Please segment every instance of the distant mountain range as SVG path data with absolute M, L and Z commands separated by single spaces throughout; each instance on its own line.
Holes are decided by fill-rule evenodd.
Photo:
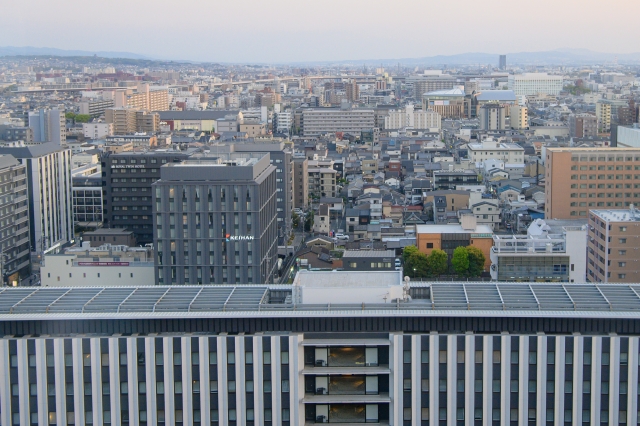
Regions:
M 146 59 L 152 59 L 146 56 L 129 52 L 97 51 L 73 50 L 69 50 L 45 47 L 38 47 L 26 46 L 22 47 L 6 46 L 4 47 L 0 46 L 0 56 L 60 56 L 64 57 L 75 56 L 96 56 L 104 58 Z
M 616 60 L 621 64 L 635 64 L 640 63 L 640 52 L 622 54 L 597 52 L 586 49 L 575 49 L 566 48 L 547 51 L 507 53 L 507 65 L 546 65 L 611 63 Z M 432 66 L 439 65 L 458 65 L 489 64 L 497 65 L 499 54 L 475 53 L 469 53 L 431 56 L 418 58 L 377 59 L 362 59 L 331 61 L 284 61 L 279 63 L 298 64 L 349 64 L 386 65 L 395 64 Z M 115 58 L 149 60 L 154 60 L 147 56 L 129 52 L 99 51 L 71 50 L 43 47 L 22 47 L 0 47 L 0 56 L 80 56 L 95 56 L 103 58 Z
M 544 65 L 581 64 L 610 63 L 616 60 L 621 64 L 640 63 L 640 52 L 623 54 L 596 52 L 586 49 L 570 49 L 566 48 L 548 51 L 507 53 L 507 65 L 515 65 Z M 362 64 L 373 65 L 385 64 L 424 65 L 449 65 L 498 64 L 499 54 L 479 53 L 465 53 L 452 55 L 441 55 L 417 58 L 381 59 L 352 60 L 344 61 L 325 61 L 316 63 Z

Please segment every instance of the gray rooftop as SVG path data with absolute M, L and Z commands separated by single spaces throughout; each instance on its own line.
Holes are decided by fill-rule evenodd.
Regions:
M 345 250 L 343 254 L 343 258 L 395 258 L 396 256 L 394 250 Z
M 313 304 L 269 303 L 270 292 L 288 293 L 293 287 L 284 285 L 114 287 L 79 287 L 7 288 L 0 290 L 0 319 L 94 318 L 129 317 L 222 316 L 273 315 L 277 316 L 328 315 L 363 316 L 371 315 L 446 316 L 548 316 L 617 317 L 640 318 L 640 284 L 546 283 L 479 283 L 455 282 L 439 283 L 411 282 L 411 288 L 430 288 L 430 298 L 381 304 L 347 304 L 342 301 L 329 304 Z M 323 287 L 335 282 L 337 274 L 309 272 L 313 287 Z M 374 275 L 367 271 L 351 277 L 361 285 Z M 395 284 L 396 278 L 387 271 L 389 284 Z M 349 280 L 342 285 L 351 286 Z

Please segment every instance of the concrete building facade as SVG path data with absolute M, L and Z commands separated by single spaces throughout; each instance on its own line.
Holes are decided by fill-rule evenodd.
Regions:
M 161 166 L 161 179 L 153 184 L 154 244 L 156 251 L 156 284 L 270 283 L 277 279 L 277 245 L 278 241 L 276 187 L 276 166 L 271 165 L 268 153 L 241 154 L 236 153 L 214 158 L 199 157 Z
M 628 283 L 640 281 L 640 270 L 637 263 L 637 252 L 639 248 L 640 228 L 637 223 L 640 219 L 640 212 L 632 205 L 627 209 L 594 209 L 589 211 L 588 218 L 588 229 L 587 272 L 587 281 L 605 283 Z
M 546 73 L 526 73 L 522 74 L 508 75 L 508 85 L 509 89 L 514 91 L 517 96 L 524 95 L 535 95 L 540 94 L 557 95 L 562 91 L 563 85 L 563 77 L 556 75 L 550 75 Z
M 0 186 L 3 195 L 0 199 L 0 256 L 2 256 L 0 263 L 2 267 L 0 271 L 1 284 L 11 286 L 18 285 L 22 279 L 28 277 L 30 272 L 29 205 L 28 201 L 27 168 L 12 156 L 3 153 L 0 157 Z
M 293 208 L 305 209 L 308 205 L 309 187 L 308 159 L 303 156 L 293 156 L 294 170 L 294 191 L 293 189 L 294 197 Z
M 564 219 L 587 218 L 590 209 L 625 208 L 640 198 L 640 148 L 547 148 L 545 156 L 545 218 Z
M 306 108 L 302 110 L 301 125 L 303 136 L 317 136 L 323 134 L 340 132 L 358 134 L 364 131 L 371 131 L 374 127 L 374 111 L 370 109 L 323 108 L 318 109 L 310 108 Z
M 66 143 L 66 121 L 64 108 L 59 107 L 50 109 L 42 109 L 36 112 L 29 112 L 29 126 L 33 132 L 33 142 L 52 142 L 59 146 Z
M 30 246 L 32 251 L 39 254 L 59 250 L 61 246 L 74 239 L 72 206 L 71 150 L 51 143 L 14 148 L 0 147 L 0 154 L 9 154 L 15 157 L 21 164 L 26 166 L 29 204 Z

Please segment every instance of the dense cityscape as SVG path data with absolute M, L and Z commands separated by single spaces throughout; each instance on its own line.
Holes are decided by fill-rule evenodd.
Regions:
M 4 53 L 0 47 L 0 425 L 135 425 L 290 426 L 320 423 L 398 425 L 640 425 L 638 398 L 640 353 L 640 57 L 533 56 L 496 54 L 490 60 L 412 61 L 348 61 L 268 64 L 180 61 L 94 55 Z

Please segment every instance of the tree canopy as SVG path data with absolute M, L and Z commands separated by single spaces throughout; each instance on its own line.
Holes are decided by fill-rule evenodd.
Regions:
M 453 253 L 452 260 L 452 264 L 453 268 L 457 275 L 462 276 L 466 276 L 469 271 L 469 256 L 468 251 L 466 247 L 460 246 L 455 249 Z

